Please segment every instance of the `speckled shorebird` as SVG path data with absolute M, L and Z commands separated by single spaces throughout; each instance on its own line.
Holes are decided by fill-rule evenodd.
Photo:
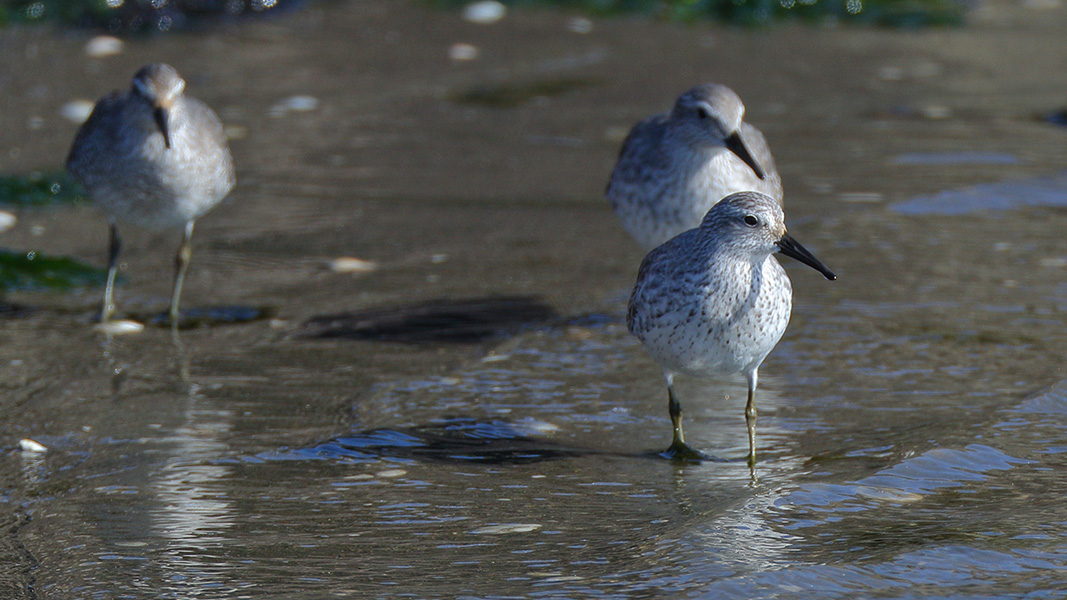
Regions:
M 169 316 L 174 325 L 178 320 L 181 289 L 191 254 L 190 240 L 196 220 L 220 202 L 235 186 L 234 166 L 220 121 L 214 112 L 201 101 L 184 95 L 185 82 L 173 67 L 163 64 L 148 64 L 134 75 L 131 89 L 125 94 L 115 92 L 98 101 L 88 119 L 79 129 L 67 160 L 67 169 L 84 184 L 95 203 L 105 211 L 110 223 L 109 271 L 105 290 L 101 320 L 106 323 L 114 313 L 113 290 L 121 244 L 116 223 L 120 221 L 157 229 L 184 226 L 184 234 L 177 253 Z
M 654 115 L 638 123 L 625 139 L 616 165 L 606 190 L 606 195 L 628 233 L 646 248 L 653 248 L 684 231 L 698 226 L 710 208 L 728 194 L 743 191 L 757 191 L 781 201 L 783 196 L 781 180 L 764 137 L 759 130 L 743 121 L 744 107 L 739 97 L 728 87 L 716 84 L 703 84 L 690 89 L 678 97 L 671 112 Z
M 755 192 L 741 192 L 726 197 L 708 212 L 699 227 L 680 234 L 650 252 L 643 261 L 629 303 L 627 322 L 630 332 L 639 338 L 663 371 L 668 387 L 670 417 L 674 428 L 673 442 L 664 455 L 677 460 L 700 460 L 704 455 L 685 444 L 682 426 L 682 410 L 673 388 L 675 374 L 709 376 L 742 373 L 748 382 L 748 398 L 745 411 L 749 440 L 749 463 L 755 464 L 756 393 L 758 368 L 783 335 L 791 313 L 792 288 L 787 274 L 772 254 L 778 251 L 810 266 L 832 281 L 837 276 L 786 233 L 783 210 L 774 198 Z

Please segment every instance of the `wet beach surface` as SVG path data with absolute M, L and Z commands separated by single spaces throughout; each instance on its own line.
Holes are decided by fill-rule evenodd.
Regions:
M 3 301 L 22 309 L 0 313 L 0 524 L 0 589 L 7 598 L 536 597 L 1057 597 L 1067 563 L 1064 468 L 1067 437 L 1065 230 L 1067 130 L 1039 118 L 1063 107 L 1062 40 L 1067 10 L 988 4 L 959 29 L 912 32 L 785 25 L 758 30 L 660 23 L 634 17 L 594 20 L 588 34 L 572 31 L 573 14 L 517 10 L 490 27 L 466 23 L 459 15 L 390 2 L 321 4 L 278 18 L 129 41 L 120 55 L 98 61 L 84 56 L 87 32 L 17 27 L 0 31 L 0 150 L 5 174 L 58 169 L 77 127 L 58 115 L 63 104 L 127 86 L 131 73 L 152 59 L 172 63 L 232 130 L 239 186 L 199 224 L 183 307 L 224 316 L 261 308 L 263 319 L 182 330 L 176 339 L 165 327 L 108 340 L 91 329 L 101 290 L 9 294 Z M 834 283 L 783 257 L 794 286 L 794 316 L 785 337 L 761 369 L 758 479 L 745 466 L 744 382 L 679 380 L 689 442 L 725 460 L 680 468 L 653 456 L 671 437 L 659 369 L 624 328 L 625 302 L 642 256 L 601 196 L 623 134 L 637 119 L 667 108 L 679 92 L 705 79 L 733 86 L 768 139 L 783 177 L 789 230 L 840 276 Z M 104 264 L 107 223 L 85 205 L 20 211 L 2 245 Z M 117 302 L 130 315 L 165 311 L 175 237 L 129 229 Z M 368 274 L 337 273 L 329 265 L 340 256 L 377 262 Z M 474 61 L 451 61 L 447 51 L 457 41 L 480 48 Z M 45 454 L 19 451 L 25 437 L 47 446 Z

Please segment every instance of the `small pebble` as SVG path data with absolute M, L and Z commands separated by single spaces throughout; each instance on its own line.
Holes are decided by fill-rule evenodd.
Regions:
M 521 424 L 524 429 L 541 434 L 545 434 L 554 433 L 560 431 L 560 427 L 552 423 L 538 420 L 532 420 L 526 421 L 524 420 Z
M 833 193 L 834 189 L 833 184 L 828 181 L 823 181 L 813 181 L 809 184 L 810 188 L 814 193 L 821 194 L 828 194 Z
M 586 34 L 591 32 L 593 28 L 593 23 L 590 19 L 583 17 L 573 17 L 567 23 L 567 29 L 572 32 L 582 34 Z
M 896 66 L 885 66 L 879 72 L 879 78 L 885 81 L 901 81 L 904 77 L 904 69 Z
M 309 112 L 315 110 L 318 106 L 319 102 L 317 98 L 309 95 L 296 95 L 283 100 L 274 105 L 268 110 L 268 114 L 273 117 L 278 117 L 283 116 L 291 112 Z
M 81 124 L 85 122 L 91 114 L 94 107 L 94 103 L 87 100 L 80 99 L 69 101 L 60 108 L 59 115 L 75 124 Z
M 224 134 L 227 140 L 237 140 L 242 139 L 247 136 L 248 128 L 240 125 L 226 125 L 224 128 Z
M 464 43 L 454 43 L 449 49 L 448 55 L 451 60 L 456 61 L 468 61 L 475 60 L 479 54 L 478 48 L 470 44 Z
M 45 446 L 31 439 L 26 438 L 19 441 L 20 448 L 23 452 L 42 453 L 48 450 Z
M 391 469 L 389 470 L 385 470 L 375 473 L 376 476 L 382 478 L 396 478 L 404 475 L 408 472 L 403 469 Z
M 1062 0 L 1023 0 L 1022 6 L 1029 9 L 1044 10 L 1053 10 L 1061 8 L 1063 5 Z
M 840 194 L 839 199 L 844 202 L 855 203 L 875 203 L 883 201 L 883 194 L 878 192 L 853 192 L 851 193 L 844 193 Z
M 585 327 L 572 326 L 566 328 L 565 332 L 566 338 L 577 340 L 583 340 L 592 339 L 597 336 L 593 331 Z
M 6 231 L 10 229 L 14 226 L 17 221 L 17 217 L 12 213 L 5 211 L 0 211 L 0 232 Z
M 124 44 L 121 40 L 115 37 L 106 35 L 102 35 L 91 38 L 87 43 L 85 47 L 85 53 L 91 58 L 104 58 L 120 54 L 123 48 Z
M 463 18 L 468 21 L 480 24 L 492 24 L 504 18 L 507 11 L 506 7 L 501 3 L 495 0 L 483 0 L 466 5 L 463 10 Z
M 952 113 L 951 109 L 949 107 L 942 105 L 927 105 L 919 109 L 922 115 L 928 119 L 935 120 L 942 120 L 951 117 Z
M 330 262 L 330 270 L 337 273 L 367 273 L 375 271 L 378 267 L 377 262 L 351 257 L 339 257 Z
M 141 333 L 144 329 L 144 325 L 136 321 L 125 319 L 114 320 L 103 323 L 98 323 L 93 326 L 94 330 L 104 334 L 113 336 L 134 334 Z
M 934 62 L 923 62 L 912 67 L 911 71 L 914 76 L 923 78 L 936 77 L 941 75 L 943 71 L 943 67 L 939 64 Z
M 629 127 L 615 126 L 611 126 L 605 129 L 603 138 L 605 142 L 620 143 L 628 136 L 630 129 Z

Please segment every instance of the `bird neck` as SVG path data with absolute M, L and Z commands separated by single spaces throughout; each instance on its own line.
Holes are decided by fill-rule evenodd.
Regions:
M 765 270 L 768 266 L 768 262 L 773 259 L 770 253 L 756 253 L 746 252 L 743 248 L 739 248 L 726 244 L 716 243 L 714 250 L 710 254 L 709 269 L 723 276 L 727 276 L 745 280 L 752 280 L 756 285 L 764 276 Z

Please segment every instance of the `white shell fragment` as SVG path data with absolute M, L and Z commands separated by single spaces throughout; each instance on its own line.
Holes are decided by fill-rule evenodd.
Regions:
M 25 452 L 42 453 L 49 451 L 47 447 L 29 438 L 20 440 L 19 444 L 21 451 Z
M 330 270 L 337 273 L 367 273 L 375 271 L 378 267 L 378 263 L 372 261 L 351 257 L 338 257 L 330 262 Z
M 78 99 L 67 102 L 60 108 L 59 113 L 62 117 L 75 124 L 82 124 L 88 119 L 94 107 L 94 103 L 90 101 L 82 99 Z
M 466 5 L 463 10 L 463 18 L 470 22 L 481 24 L 492 24 L 504 18 L 507 11 L 506 7 L 501 3 L 495 0 L 482 0 Z
M 304 95 L 296 95 L 298 96 L 293 96 L 284 101 L 285 106 L 290 110 L 297 112 L 306 112 L 311 111 L 317 108 L 319 103 L 318 99 L 312 96 Z
M 484 535 L 495 535 L 517 533 L 526 533 L 534 531 L 543 527 L 539 524 L 519 523 L 507 523 L 505 524 L 493 525 L 481 527 L 470 531 L 471 534 Z
M 92 38 L 87 43 L 85 47 L 85 52 L 88 57 L 99 59 L 121 54 L 124 44 L 121 40 L 115 37 L 106 35 L 101 35 Z
M 135 334 L 140 333 L 144 330 L 145 326 L 138 322 L 126 319 L 114 320 L 96 324 L 93 327 L 94 330 L 104 334 L 114 336 Z

